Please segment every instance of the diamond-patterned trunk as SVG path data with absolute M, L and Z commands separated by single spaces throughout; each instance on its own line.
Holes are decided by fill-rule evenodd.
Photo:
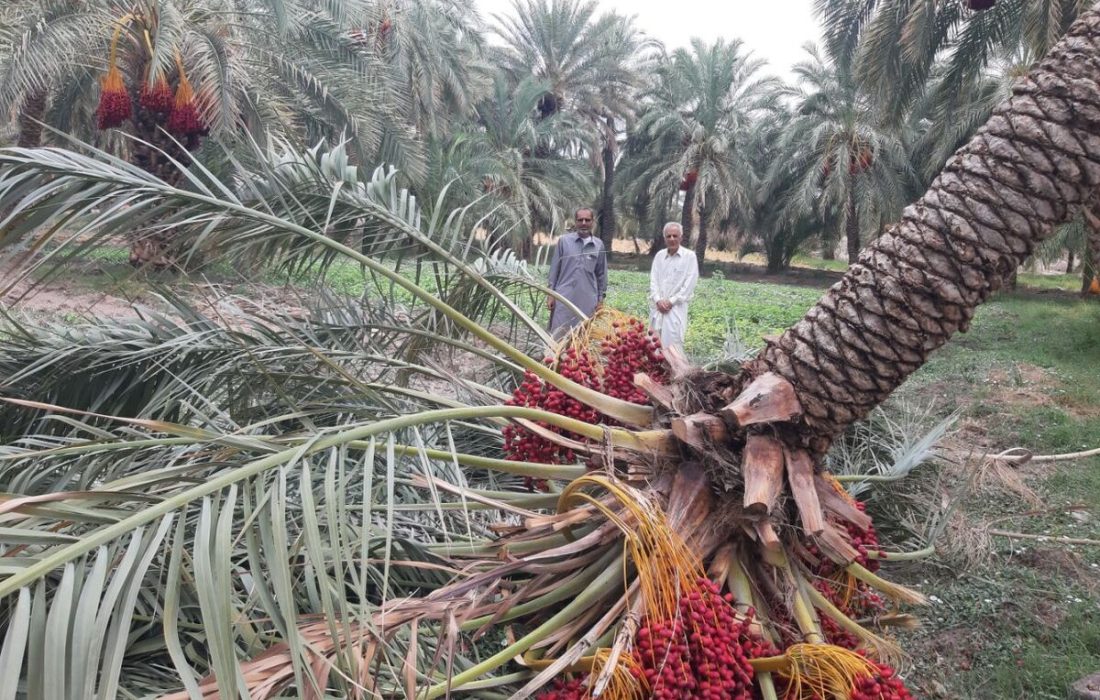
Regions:
M 754 376 L 770 370 L 791 381 L 806 412 L 795 437 L 818 453 L 847 426 L 883 400 L 957 331 L 965 331 L 977 306 L 986 300 L 1054 228 L 1074 215 L 1100 189 L 1100 8 L 1085 12 L 1042 62 L 1014 86 L 1011 96 L 997 108 L 987 124 L 952 157 L 925 195 L 904 210 L 901 220 L 863 251 L 844 277 L 796 324 L 769 345 L 747 369 Z

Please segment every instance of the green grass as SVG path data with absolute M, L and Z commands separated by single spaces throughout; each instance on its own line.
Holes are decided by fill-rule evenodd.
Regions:
M 977 571 L 925 573 L 921 589 L 943 601 L 928 612 L 926 626 L 905 644 L 917 662 L 911 678 L 925 698 L 1064 698 L 1070 682 L 1100 669 L 1100 546 L 1073 546 L 1033 540 L 997 537 L 991 562 Z M 1021 446 L 1039 453 L 1062 453 L 1100 447 L 1100 304 L 1086 301 L 1005 294 L 979 309 L 970 332 L 956 337 L 919 370 L 899 392 L 904 397 L 934 403 L 941 414 L 957 409 L 979 425 L 992 450 Z M 973 523 L 1016 515 L 998 523 L 1000 529 L 1030 534 L 1100 540 L 1100 458 L 1022 468 L 1044 501 L 1039 509 L 1019 498 L 983 492 L 973 494 L 964 504 Z M 1078 518 L 1068 510 L 1082 507 Z
M 1018 285 L 1025 288 L 1048 291 L 1062 291 L 1072 293 L 1079 293 L 1081 286 L 1081 274 L 1048 274 L 1020 273 L 1017 279 Z
M 792 266 L 799 267 L 837 272 L 844 272 L 848 266 L 847 260 L 841 259 L 826 260 L 819 258 L 803 255 L 795 255 L 791 262 Z
M 1020 272 L 1017 278 L 1018 286 L 1025 289 L 1044 291 L 1059 291 L 1073 293 L 1079 292 L 1081 285 L 1081 277 L 1079 273 L 1073 274 L 1047 274 Z M 844 272 L 848 266 L 847 261 L 842 259 L 826 260 L 804 255 L 797 255 L 791 260 L 792 267 L 797 267 L 836 272 Z
M 937 597 L 927 614 L 926 626 L 919 632 L 920 651 L 916 658 L 916 672 L 909 678 L 920 698 L 1065 699 L 1068 686 L 1077 679 L 1100 668 L 1100 610 L 1080 585 L 1043 567 L 1034 568 L 1036 553 L 1022 546 L 1013 553 L 1002 554 L 1001 563 L 983 574 L 955 578 L 931 578 L 923 588 Z
M 822 289 L 770 284 L 746 283 L 714 278 L 702 278 L 699 283 L 689 309 L 689 326 L 685 340 L 685 348 L 690 355 L 701 360 L 712 358 L 720 352 L 728 335 L 734 331 L 743 344 L 749 347 L 761 347 L 765 336 L 777 334 L 800 318 L 820 296 Z M 648 319 L 648 274 L 613 270 L 609 276 L 608 303 L 615 308 Z
M 687 353 L 699 359 L 710 358 L 720 352 L 727 337 L 734 332 L 746 346 L 755 347 L 762 345 L 764 336 L 777 334 L 801 317 L 820 295 L 822 289 L 780 285 L 765 285 L 738 282 L 716 278 L 704 278 L 699 282 L 694 299 L 689 308 L 690 323 L 685 343 Z M 648 320 L 648 273 L 619 270 L 610 270 L 607 303 L 617 309 Z M 358 295 L 363 292 L 363 278 L 358 266 L 348 263 L 339 263 L 330 268 L 325 281 L 340 293 Z M 307 282 L 308 275 L 298 275 L 291 279 L 281 273 L 268 278 L 272 283 Z M 548 322 L 545 306 L 541 302 L 526 305 L 527 312 L 534 312 L 541 321 Z M 545 270 L 535 268 L 532 272 L 540 279 L 545 279 Z M 398 297 L 407 301 L 406 294 Z
M 746 283 L 716 278 L 701 278 L 689 310 L 690 324 L 685 343 L 689 354 L 701 360 L 713 357 L 720 352 L 727 337 L 733 332 L 748 347 L 760 347 L 765 336 L 777 334 L 801 317 L 824 290 L 801 286 Z M 126 250 L 119 248 L 106 248 L 95 251 L 87 259 L 94 264 L 95 274 L 88 273 L 68 281 L 78 288 L 133 298 L 140 296 L 154 282 L 175 287 L 187 282 L 169 273 L 145 273 L 136 271 L 126 263 Z M 648 320 L 648 273 L 612 270 L 609 274 L 608 305 Z M 330 267 L 325 276 L 325 284 L 340 294 L 359 296 L 364 292 L 366 280 L 359 266 L 349 261 L 338 261 Z M 280 271 L 268 271 L 258 276 L 258 281 L 266 284 L 308 287 L 316 282 L 316 273 L 307 270 L 291 274 Z M 222 263 L 204 270 L 203 275 L 211 280 L 229 284 L 235 293 L 247 293 L 248 283 L 241 275 Z M 525 301 L 524 306 L 543 322 L 548 322 L 545 306 L 540 300 L 535 303 Z M 407 303 L 413 298 L 406 292 L 395 290 L 398 302 Z M 532 271 L 540 279 L 545 279 L 546 270 L 537 268 Z M 428 279 L 424 285 L 430 292 L 434 290 L 433 280 Z

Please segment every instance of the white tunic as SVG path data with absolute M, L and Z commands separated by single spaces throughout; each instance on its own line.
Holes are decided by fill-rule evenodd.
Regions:
M 669 255 L 667 249 L 660 250 L 655 256 L 651 270 L 649 302 L 651 313 L 651 328 L 659 334 L 662 346 L 667 347 L 677 345 L 682 348 L 687 325 L 687 313 L 688 303 L 692 298 L 698 278 L 698 268 L 695 253 L 681 246 L 674 255 Z M 657 301 L 668 299 L 672 303 L 672 307 L 666 314 L 657 310 Z

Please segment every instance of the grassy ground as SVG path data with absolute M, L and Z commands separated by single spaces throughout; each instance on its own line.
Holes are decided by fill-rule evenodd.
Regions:
M 913 667 L 907 676 L 921 698 L 1064 698 L 1070 681 L 1100 669 L 1100 546 L 995 536 L 980 540 L 969 567 L 956 558 L 888 572 L 934 596 L 934 605 L 920 613 L 926 624 L 918 632 L 902 634 L 903 645 L 912 655 Z M 1021 445 L 1038 453 L 1060 453 L 1100 447 L 1100 304 L 1061 295 L 1028 293 L 1000 295 L 979 311 L 969 333 L 954 338 L 899 390 L 899 398 L 930 406 L 935 417 L 961 412 L 959 442 L 984 453 Z M 1085 460 L 1027 465 L 1015 471 L 1038 497 L 1035 502 L 1018 493 L 977 483 L 962 498 L 963 513 L 973 527 L 947 533 L 949 537 L 966 540 L 983 526 L 1038 536 L 1100 541 L 1100 457 Z M 713 277 L 701 281 L 692 307 L 687 349 L 698 360 L 719 354 L 730 329 L 734 329 L 741 343 L 753 347 L 801 317 L 824 288 L 743 282 Z M 67 280 L 72 286 L 134 297 L 148 291 L 144 278 L 129 273 L 117 254 L 103 253 L 97 274 Z M 646 314 L 647 276 L 643 273 L 616 270 L 611 273 L 609 304 L 639 315 Z M 363 288 L 357 267 L 335 268 L 329 279 L 342 292 L 357 293 Z M 248 294 L 246 285 L 233 285 L 233 293 Z M 1031 284 L 1029 276 L 1021 276 L 1022 287 Z
M 685 341 L 687 353 L 699 360 L 711 359 L 722 350 L 724 343 L 731 332 L 747 347 L 760 347 L 764 336 L 777 334 L 800 318 L 822 293 L 820 289 L 774 284 L 747 283 L 713 277 L 701 279 L 689 309 L 689 327 Z M 648 319 L 648 276 L 642 273 L 612 270 L 609 276 L 608 304 L 619 309 Z
M 1064 698 L 1070 681 L 1100 669 L 1100 544 L 1068 545 L 1023 538 L 995 537 L 989 563 L 958 572 L 936 568 L 911 577 L 940 602 L 934 605 L 926 625 L 908 645 L 917 664 L 913 677 L 923 696 L 949 698 Z M 953 340 L 909 381 L 899 393 L 908 398 L 934 402 L 936 412 L 962 411 L 965 439 L 979 451 L 995 451 L 1020 445 L 1039 453 L 1061 453 L 1100 447 L 1100 303 L 1006 295 L 981 308 L 970 332 Z M 1100 540 L 1100 457 L 1085 460 L 1026 465 L 1017 471 L 1038 494 L 1037 502 L 986 488 L 976 488 L 963 503 L 968 516 L 976 523 L 997 519 L 996 528 L 1031 535 Z

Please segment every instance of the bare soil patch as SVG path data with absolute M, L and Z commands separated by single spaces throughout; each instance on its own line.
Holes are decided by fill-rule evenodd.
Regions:
M 1017 557 L 1018 561 L 1042 574 L 1047 576 L 1073 580 L 1080 584 L 1092 593 L 1100 592 L 1100 583 L 1097 579 L 1095 570 L 1090 571 L 1078 553 L 1061 548 L 1032 548 Z
M 109 293 L 84 289 L 70 279 L 61 278 L 37 285 L 28 279 L 18 282 L 5 293 L 0 293 L 0 308 L 36 314 L 67 315 L 96 318 L 136 318 L 140 315 L 138 303 Z M 0 289 L 9 287 L 4 281 L 10 280 L 14 273 L 10 266 L 0 266 Z

